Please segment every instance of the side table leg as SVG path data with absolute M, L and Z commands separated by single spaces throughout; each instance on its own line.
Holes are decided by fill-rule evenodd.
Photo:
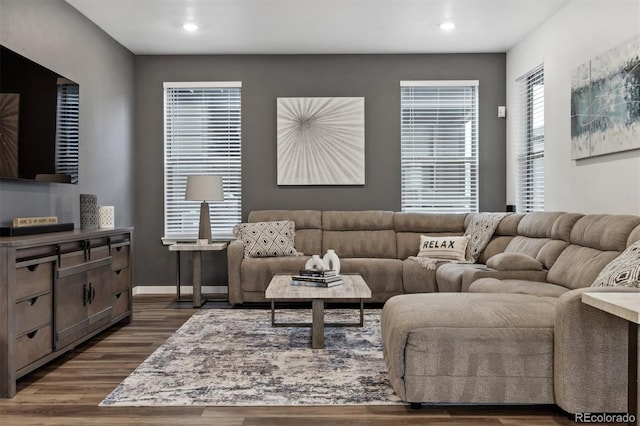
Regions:
M 198 308 L 202 306 L 201 280 L 201 251 L 194 251 L 193 254 L 193 306 Z
M 640 425 L 640 413 L 638 410 L 638 366 L 639 362 L 638 353 L 639 335 L 638 337 L 639 329 L 638 324 L 630 321 L 628 329 L 629 338 L 628 359 L 628 414 L 635 416 L 635 421 L 627 424 L 636 426 Z
M 181 260 L 180 251 L 176 251 L 177 260 L 176 269 L 176 280 L 177 298 L 177 302 L 181 301 L 181 280 L 180 282 L 181 276 Z
M 320 349 L 324 348 L 324 299 L 312 299 L 312 349 Z

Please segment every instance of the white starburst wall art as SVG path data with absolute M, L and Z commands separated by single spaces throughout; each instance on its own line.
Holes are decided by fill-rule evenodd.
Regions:
M 364 97 L 307 97 L 305 98 L 277 98 L 277 185 L 365 185 Z

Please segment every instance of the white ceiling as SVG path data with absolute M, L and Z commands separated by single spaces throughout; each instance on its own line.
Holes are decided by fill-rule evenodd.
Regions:
M 65 0 L 135 54 L 287 54 L 348 53 L 448 53 L 471 52 L 505 52 L 570 0 Z M 456 30 L 446 33 L 438 29 L 438 23 L 449 19 L 456 22 Z M 181 24 L 190 18 L 200 26 L 196 33 L 185 33 Z

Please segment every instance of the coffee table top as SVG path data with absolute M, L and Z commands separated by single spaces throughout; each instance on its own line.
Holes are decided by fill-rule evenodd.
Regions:
M 340 299 L 347 298 L 364 299 L 371 298 L 372 294 L 370 289 L 361 275 L 355 274 L 350 274 L 342 275 L 343 284 L 328 288 L 317 287 L 295 286 L 290 284 L 292 274 L 278 274 L 273 276 L 271 281 L 265 292 L 265 298 L 270 299 Z

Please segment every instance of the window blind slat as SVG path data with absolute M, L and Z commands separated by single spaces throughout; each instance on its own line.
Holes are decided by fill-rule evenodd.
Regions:
M 518 119 L 519 137 L 518 160 L 518 177 L 516 200 L 517 212 L 524 213 L 544 210 L 544 67 L 541 65 L 518 79 L 519 89 L 519 101 L 520 111 Z
M 477 82 L 403 81 L 401 86 L 401 152 L 402 174 L 401 178 L 402 198 L 402 212 L 431 212 L 435 213 L 468 212 L 478 212 L 477 173 L 478 169 L 477 150 Z
M 164 233 L 166 238 L 194 238 L 198 235 L 200 202 L 185 201 L 186 177 L 190 175 L 222 175 L 225 201 L 209 203 L 212 234 L 213 238 L 228 238 L 232 236 L 233 227 L 241 221 L 241 83 L 224 82 L 198 83 L 164 83 L 164 111 L 165 159 L 164 163 L 165 181 L 165 228 Z

